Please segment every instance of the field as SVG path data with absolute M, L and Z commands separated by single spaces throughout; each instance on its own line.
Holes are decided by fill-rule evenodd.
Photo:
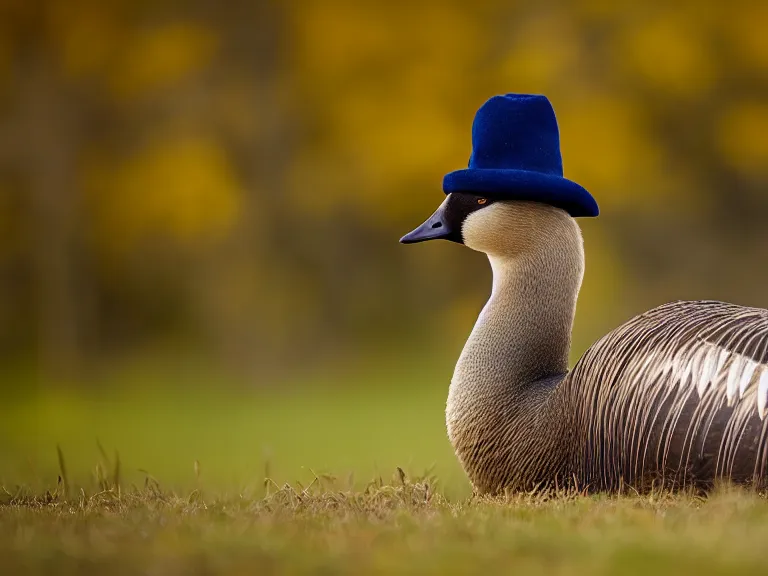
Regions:
M 123 371 L 110 382 L 74 393 L 65 388 L 7 398 L 0 409 L 0 485 L 0 574 L 262 574 L 285 573 L 366 574 L 388 573 L 661 574 L 713 574 L 760 573 L 768 569 L 768 503 L 761 497 L 725 487 L 709 498 L 666 495 L 610 497 L 569 494 L 508 495 L 498 499 L 474 499 L 444 436 L 445 367 L 417 370 L 417 363 L 394 363 L 374 376 L 351 367 L 345 375 L 252 390 L 199 369 L 166 372 L 160 388 L 156 369 Z

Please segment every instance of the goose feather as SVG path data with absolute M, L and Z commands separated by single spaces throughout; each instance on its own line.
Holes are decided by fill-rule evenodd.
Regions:
M 606 438 L 602 458 L 624 460 L 639 443 L 633 439 L 652 436 L 662 430 L 657 452 L 664 463 L 672 468 L 672 476 L 691 474 L 693 447 L 699 445 L 698 458 L 703 462 L 715 451 L 717 473 L 723 475 L 734 467 L 737 453 L 753 455 L 755 479 L 762 480 L 766 471 L 757 465 L 757 457 L 763 457 L 767 447 L 760 444 L 747 446 L 743 441 L 748 427 L 766 429 L 768 420 L 768 311 L 712 301 L 692 301 L 667 304 L 636 317 L 598 341 L 582 358 L 564 380 L 564 386 L 575 392 L 570 401 L 581 406 L 584 426 L 592 438 Z M 625 426 L 605 425 L 590 415 L 593 410 L 608 415 L 608 419 L 618 419 L 630 405 L 634 408 L 626 416 Z M 619 466 L 620 473 L 635 478 L 643 474 L 642 463 L 648 455 L 637 454 L 629 455 L 636 464 L 632 470 Z M 599 395 L 605 402 L 594 406 L 578 399 L 592 397 L 583 393 L 591 388 L 613 391 Z M 612 470 L 613 464 L 597 459 L 584 465 Z M 628 365 L 626 370 L 614 372 L 606 379 L 606 366 Z M 655 398 L 665 398 L 666 409 L 651 408 Z M 641 334 L 650 334 L 639 349 L 635 344 Z M 586 471 L 584 477 L 593 477 L 597 471 Z M 714 426 L 719 432 L 715 435 L 709 434 Z

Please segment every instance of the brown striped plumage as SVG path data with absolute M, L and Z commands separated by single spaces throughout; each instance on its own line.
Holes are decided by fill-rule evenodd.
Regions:
M 726 478 L 735 482 L 764 484 L 768 454 L 768 421 L 765 417 L 768 388 L 767 348 L 768 344 L 768 311 L 718 302 L 678 302 L 661 306 L 631 320 L 602 339 L 591 348 L 561 384 L 562 394 L 576 410 L 575 429 L 580 431 L 577 443 L 586 449 L 586 457 L 574 459 L 577 477 L 598 488 L 613 489 L 623 482 L 635 486 L 644 486 L 655 480 L 669 486 L 695 485 L 707 488 L 715 478 Z

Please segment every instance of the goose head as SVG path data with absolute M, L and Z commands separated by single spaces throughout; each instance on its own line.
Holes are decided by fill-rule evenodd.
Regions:
M 580 232 L 575 220 L 564 210 L 548 204 L 532 201 L 498 199 L 480 194 L 466 193 L 451 193 L 433 214 L 421 225 L 401 238 L 400 242 L 407 244 L 438 239 L 443 239 L 461 244 L 492 257 L 518 257 L 547 248 L 554 249 L 562 240 L 575 239 L 580 244 Z

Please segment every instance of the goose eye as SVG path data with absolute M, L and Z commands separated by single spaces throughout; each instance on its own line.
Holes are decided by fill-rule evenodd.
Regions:
M 478 198 L 477 201 L 478 204 L 483 205 L 487 203 L 487 199 L 485 198 Z

